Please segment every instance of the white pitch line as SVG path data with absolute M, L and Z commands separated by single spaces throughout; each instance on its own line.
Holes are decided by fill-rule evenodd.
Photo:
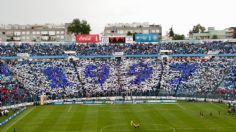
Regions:
M 217 104 L 213 103 L 210 105 L 213 105 L 217 107 L 222 110 L 226 110 Z
M 178 131 L 178 129 L 181 130 L 194 130 L 198 129 L 199 130 L 203 130 L 216 129 L 232 129 L 236 128 L 236 127 L 209 127 L 207 128 L 176 128 Z
M 5 127 L 5 131 L 3 128 L 3 132 L 5 132 L 19 121 L 22 119 L 32 111 L 36 108 L 35 107 L 33 108 L 26 113 L 24 114 L 23 112 L 24 116 L 23 114 L 20 118 L 17 119 L 10 125 L 6 128 Z
M 187 109 L 179 104 L 176 105 L 183 110 L 185 110 Z
M 68 110 L 68 112 L 70 112 L 72 108 L 72 106 L 70 106 Z

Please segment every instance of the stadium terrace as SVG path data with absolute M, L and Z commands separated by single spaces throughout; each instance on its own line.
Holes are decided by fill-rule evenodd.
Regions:
M 177 100 L 200 101 L 228 102 L 235 99 L 236 90 L 235 88 L 236 70 L 235 72 L 236 63 L 235 59 L 236 55 L 235 43 L 226 41 L 199 42 L 195 43 L 184 41 L 186 42 L 161 42 L 157 44 L 151 43 L 147 44 L 143 43 L 127 44 L 129 43 L 115 44 L 110 43 L 104 44 L 78 44 L 66 42 L 48 43 L 15 43 L 9 42 L 0 44 L 0 104 L 3 112 L 11 108 L 14 113 L 0 124 L 4 125 L 10 120 L 19 114 L 23 115 L 32 111 L 36 108 L 25 109 L 25 106 L 52 104 L 95 104 L 99 105 L 104 104 L 154 104 L 160 103 L 175 104 Z M 151 125 L 147 123 L 145 124 L 130 117 L 127 122 L 131 127 L 145 131 L 149 129 L 156 130 L 170 129 L 171 132 L 179 129 L 167 125 L 157 124 Z M 74 106 L 70 105 L 69 112 L 76 107 L 80 112 L 83 108 L 90 109 L 90 106 Z M 231 102 L 228 109 L 229 113 L 235 113 L 235 103 Z M 99 131 L 105 131 L 109 129 L 114 130 L 113 126 L 111 123 L 107 128 L 103 126 Z M 181 103 L 176 105 L 177 109 L 185 110 L 185 103 Z M 205 113 L 200 110 L 200 118 L 206 118 Z M 33 129 L 23 125 L 19 129 L 33 130 Z M 125 123 L 122 124 L 116 123 L 114 127 L 125 126 Z M 104 106 L 103 110 L 111 106 Z M 5 126 L 3 130 L 9 130 Z M 223 131 L 226 128 L 218 128 Z M 44 106 L 50 109 L 51 106 Z M 55 109 L 60 109 L 56 105 Z M 134 108 L 140 105 L 132 106 Z M 151 112 L 155 107 L 157 106 L 153 106 Z M 212 110 L 209 115 L 212 116 Z M 79 130 L 80 128 L 73 127 Z M 127 130 L 132 130 L 128 127 Z M 113 107 L 120 107 L 119 105 Z M 100 109 L 100 107 L 95 108 Z M 222 109 L 218 113 L 222 111 Z
M 208 97 L 216 98 L 220 97 L 229 98 L 233 98 L 236 91 L 234 88 L 235 84 L 235 61 L 234 59 L 236 50 L 234 44 L 230 42 L 217 42 L 192 43 L 180 42 L 163 42 L 159 44 L 105 44 L 101 45 L 95 44 L 86 44 L 76 45 L 72 43 L 22 43 L 18 44 L 10 43 L 0 44 L 1 55 L 0 70 L 0 96 L 0 101 L 4 105 L 32 101 L 39 101 L 40 95 L 47 95 L 49 99 L 80 98 L 85 97 L 120 96 L 126 95 L 141 96 L 179 96 Z M 66 51 L 73 51 L 74 55 L 68 55 Z M 122 53 L 122 56 L 117 56 L 113 53 Z M 163 51 L 172 51 L 167 53 Z

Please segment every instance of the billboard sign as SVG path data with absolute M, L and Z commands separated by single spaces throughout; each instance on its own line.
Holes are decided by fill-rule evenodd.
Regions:
M 158 42 L 159 40 L 159 34 L 135 34 L 135 38 L 134 36 L 135 40 L 135 42 Z
M 109 43 L 125 43 L 125 37 L 109 37 Z
M 84 34 L 80 35 L 76 35 L 76 42 L 79 43 L 95 43 L 99 42 L 99 35 L 97 34 Z
M 236 28 L 234 28 L 233 31 L 233 38 L 236 38 Z
M 101 43 L 104 44 L 108 44 L 109 42 L 109 37 L 101 37 Z
M 127 36 L 126 39 L 126 43 L 128 43 L 132 44 L 133 42 L 133 36 Z

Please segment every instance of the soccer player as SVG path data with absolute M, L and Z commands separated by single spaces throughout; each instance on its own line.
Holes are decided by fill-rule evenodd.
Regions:
M 213 114 L 214 113 L 210 112 L 210 116 L 213 116 Z
M 139 128 L 140 126 L 141 125 L 137 123 L 133 123 L 135 122 L 131 120 L 130 125 L 132 126 L 130 127 Z

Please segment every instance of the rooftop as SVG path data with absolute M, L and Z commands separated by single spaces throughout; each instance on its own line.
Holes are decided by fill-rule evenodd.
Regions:
M 106 27 L 115 27 L 113 26 L 120 27 L 126 27 L 124 26 L 129 27 L 139 27 L 137 26 L 149 27 L 150 25 L 154 26 L 152 25 L 158 25 L 154 23 L 150 24 L 148 22 L 138 23 L 134 22 L 132 23 L 119 23 L 107 24 Z

